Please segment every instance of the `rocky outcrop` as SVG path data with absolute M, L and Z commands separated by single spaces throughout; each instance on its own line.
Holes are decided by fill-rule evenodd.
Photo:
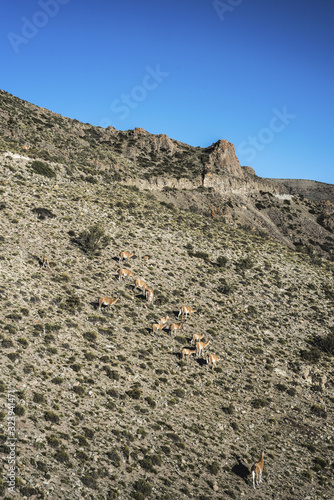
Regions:
M 205 173 L 213 173 L 219 175 L 229 175 L 243 179 L 244 173 L 235 152 L 235 149 L 233 144 L 224 139 L 225 140 L 220 140 L 212 145 L 211 147 L 206 150 L 209 154 L 208 153 L 208 158 L 205 164 Z
M 220 175 L 209 172 L 204 175 L 203 182 L 203 187 L 215 189 L 220 195 L 236 194 L 246 196 L 263 191 L 268 191 L 274 194 L 279 194 L 284 192 L 284 188 L 267 181 L 264 181 L 255 176 L 246 176 L 238 177 L 227 175 Z
M 181 190 L 190 190 L 195 189 L 203 185 L 202 177 L 199 176 L 191 180 L 187 178 L 163 177 L 157 176 L 159 177 L 152 177 L 148 179 L 142 178 L 130 178 L 122 182 L 122 184 L 135 186 L 142 189 L 153 191 L 161 191 L 167 188 Z

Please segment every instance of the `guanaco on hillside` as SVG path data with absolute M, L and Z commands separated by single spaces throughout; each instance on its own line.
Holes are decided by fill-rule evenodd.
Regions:
M 146 290 L 148 290 L 148 286 L 147 285 L 144 281 L 140 279 L 136 279 L 135 281 L 135 285 L 134 290 L 138 289 L 137 288 L 141 290 L 144 296 L 146 294 Z
M 120 251 L 119 258 L 120 263 L 121 261 L 130 259 L 134 254 L 133 252 L 122 251 L 121 253 Z
M 254 464 L 251 469 L 254 489 L 262 482 L 262 475 L 264 464 L 264 451 L 262 451 L 261 454 L 259 461 Z
M 186 356 L 187 360 L 188 360 L 191 355 L 196 354 L 196 350 L 187 348 L 182 348 L 181 353 L 181 357 L 182 361 Z
M 112 299 L 108 297 L 100 297 L 99 299 L 99 303 L 98 310 L 101 310 L 101 306 L 107 306 L 108 311 L 110 307 L 110 306 L 116 303 L 119 299 L 119 297 L 115 298 L 117 299 Z
M 182 306 L 179 312 L 178 316 L 179 318 L 181 314 L 183 319 L 184 315 L 185 315 L 187 319 L 188 314 L 190 315 L 194 312 L 196 312 L 196 310 L 191 308 L 192 307 L 186 306 Z
M 42 268 L 50 268 L 49 263 L 49 261 L 45 254 L 43 255 L 42 264 Z
M 127 278 L 131 277 L 131 278 L 135 279 L 135 277 L 133 273 L 128 269 L 127 268 L 123 268 L 119 270 L 119 281 L 121 281 L 122 277 Z
M 214 354 L 210 353 L 212 354 L 207 354 L 206 360 L 208 367 L 207 365 L 208 370 L 211 364 L 213 370 L 214 366 L 215 367 L 217 362 L 221 360 L 216 354 Z
M 204 342 L 198 341 L 200 342 L 196 342 L 196 349 L 197 357 L 198 357 L 203 354 L 204 349 L 207 347 L 210 342 L 210 340 L 209 339 L 206 343 Z

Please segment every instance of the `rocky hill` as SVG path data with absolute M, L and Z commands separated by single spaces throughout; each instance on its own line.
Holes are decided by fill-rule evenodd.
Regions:
M 239 167 L 232 145 L 225 141 L 204 150 L 183 145 L 164 136 L 153 136 L 140 130 L 125 132 L 99 129 L 58 116 L 2 93 L 1 120 L 13 126 L 2 125 L 0 164 L 0 286 L 1 364 L 0 389 L 1 446 L 2 454 L 0 492 L 1 498 L 100 499 L 248 499 L 332 499 L 334 494 L 333 369 L 334 337 L 333 312 L 333 262 L 297 245 L 282 244 L 278 233 L 285 220 L 307 220 L 308 212 L 318 226 L 325 229 L 310 212 L 319 202 L 289 192 L 287 187 L 257 178 L 250 169 Z M 181 359 L 181 348 L 192 349 L 191 338 L 195 332 L 210 342 L 205 351 L 220 357 L 216 367 L 208 369 L 205 355 Z M 267 238 L 235 220 L 243 211 L 251 213 L 251 203 L 252 199 L 255 223 L 259 212 L 275 236 Z M 131 279 L 118 281 L 120 267 L 127 268 L 154 290 L 155 300 L 150 305 Z M 265 454 L 263 481 L 254 492 L 250 473 L 251 465 L 258 460 L 262 449 Z M 168 151 L 184 153 L 182 173 L 163 160 Z M 205 178 L 231 186 L 228 195 L 203 185 Z M 14 456 L 15 492 L 8 490 L 9 459 Z M 97 309 L 101 295 L 119 299 L 110 309 Z M 155 145 L 159 160 L 145 163 L 147 144 Z M 153 334 L 152 325 L 168 314 L 167 327 Z M 197 310 L 188 318 L 178 316 L 183 304 Z M 125 250 L 135 254 L 127 261 L 119 263 L 119 252 Z M 180 185 L 201 178 L 202 184 L 195 188 Z M 170 332 L 172 322 L 183 325 L 177 333 Z M 15 412 L 15 426 L 9 426 L 11 412 Z M 50 264 L 43 267 L 43 254 Z
M 169 138 L 164 134 L 157 135 L 151 134 L 140 128 L 127 131 L 119 131 L 110 126 L 106 129 L 85 124 L 56 114 L 19 99 L 0 90 L 0 148 L 3 152 L 10 151 L 30 157 L 65 164 L 70 171 L 80 171 L 83 178 L 97 183 L 102 178 L 136 186 L 142 190 L 149 190 L 162 201 L 173 204 L 178 208 L 200 212 L 210 218 L 220 219 L 235 227 L 242 227 L 280 242 L 291 248 L 297 248 L 305 253 L 332 259 L 334 254 L 334 186 L 308 181 L 287 181 L 259 178 L 251 167 L 242 167 L 237 159 L 233 145 L 226 140 L 221 140 L 206 148 L 194 147 Z

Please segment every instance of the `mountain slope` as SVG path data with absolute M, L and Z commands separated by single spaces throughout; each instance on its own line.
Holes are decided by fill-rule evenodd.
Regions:
M 0 252 L 1 277 L 0 298 L 1 346 L 2 452 L 8 456 L 7 394 L 16 389 L 16 490 L 21 497 L 61 499 L 102 498 L 216 499 L 237 498 L 333 498 L 333 456 L 334 436 L 331 421 L 333 406 L 333 263 L 288 249 L 276 242 L 230 226 L 218 217 L 210 218 L 193 210 L 184 210 L 134 186 L 123 185 L 113 173 L 86 169 L 85 163 L 49 161 L 44 166 L 21 156 L 13 146 L 13 154 L 1 153 Z M 210 342 L 207 350 L 222 357 L 215 370 L 207 371 L 205 359 L 193 357 L 187 361 L 180 360 L 180 348 L 189 346 L 192 333 L 204 334 Z M 118 281 L 118 253 L 126 249 L 136 254 L 124 265 L 154 289 L 155 301 L 149 306 L 130 281 Z M 197 309 L 176 336 L 167 329 L 153 336 L 152 324 L 167 313 L 171 322 L 181 323 L 177 313 L 183 304 Z M 98 224 L 111 240 L 95 255 L 86 254 L 82 232 Z M 250 482 L 250 466 L 258 460 L 261 448 L 265 450 L 264 480 L 255 493 Z M 100 295 L 121 298 L 109 311 L 96 309 Z M 5 480 L 9 468 L 6 459 L 2 465 L 1 495 L 9 494 Z M 40 262 L 45 253 L 51 265 L 43 270 Z M 277 198 L 267 193 L 268 204 Z

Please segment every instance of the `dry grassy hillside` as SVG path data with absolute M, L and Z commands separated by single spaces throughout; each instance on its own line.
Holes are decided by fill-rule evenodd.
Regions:
M 0 160 L 0 230 L 1 419 L 2 473 L 1 494 L 2 498 L 101 499 L 256 499 L 333 499 L 333 320 L 333 263 L 304 255 L 192 212 L 182 211 L 148 193 L 97 177 L 97 183 L 88 182 L 62 164 L 47 163 L 51 171 L 31 161 L 3 153 Z M 6 487 L 7 459 L 7 394 L 16 389 L 16 492 L 13 496 Z M 154 289 L 154 305 L 147 305 L 140 292 L 134 292 L 133 281 L 118 281 L 118 253 L 125 249 L 136 254 L 124 265 Z M 215 370 L 208 370 L 204 358 L 179 359 L 181 347 L 189 347 L 192 333 L 205 334 L 209 351 L 222 357 Z M 171 335 L 168 328 L 152 335 L 152 324 L 167 313 L 170 323 L 179 322 L 177 315 L 182 304 L 191 306 L 197 311 L 183 321 L 180 333 Z M 248 471 L 264 449 L 265 453 L 264 480 L 255 492 Z M 96 235 L 96 224 L 106 237 L 99 252 L 90 254 L 84 230 Z M 121 297 L 109 310 L 96 310 L 99 296 Z M 49 258 L 50 268 L 41 268 L 43 253 Z

